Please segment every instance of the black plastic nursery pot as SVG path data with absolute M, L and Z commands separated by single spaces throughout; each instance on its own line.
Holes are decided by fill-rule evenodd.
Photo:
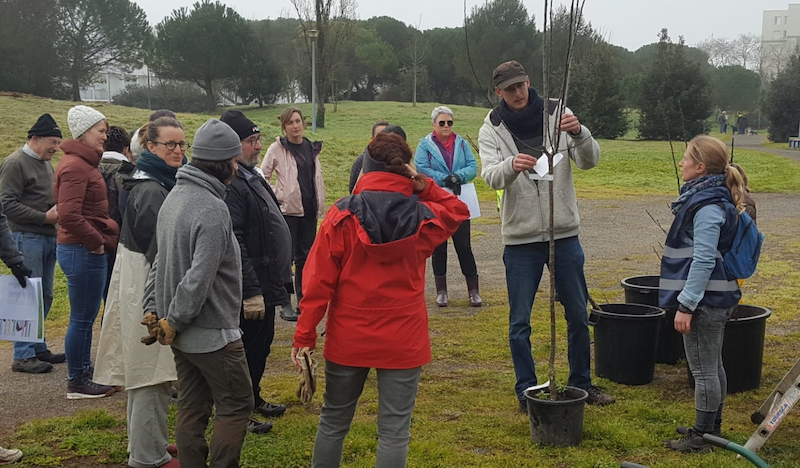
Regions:
M 595 375 L 626 385 L 641 385 L 651 383 L 654 377 L 659 332 L 665 314 L 664 310 L 650 305 L 636 304 L 600 304 L 602 310 L 592 309 L 590 322 L 594 327 Z
M 681 334 L 674 329 L 675 309 L 667 309 L 663 318 L 658 337 L 656 363 L 661 363 L 673 365 L 685 357 L 685 353 Z M 647 276 L 636 276 L 623 279 L 620 283 L 625 291 L 625 302 L 632 304 L 641 304 L 659 307 L 659 275 L 649 275 Z
M 759 389 L 761 382 L 766 323 L 766 319 L 771 315 L 771 310 L 764 307 L 740 304 L 726 324 L 722 351 L 723 363 L 727 377 L 727 393 L 737 393 L 745 391 Z M 687 366 L 688 378 L 690 387 L 694 388 L 694 380 Z
M 561 399 L 557 400 L 543 399 L 538 399 L 539 390 L 525 390 L 523 394 L 526 398 L 530 423 L 531 440 L 535 444 L 550 446 L 578 446 L 582 440 L 585 400 L 589 396 L 585 390 L 568 386 L 564 391 Z M 549 393 L 546 388 L 543 393 Z

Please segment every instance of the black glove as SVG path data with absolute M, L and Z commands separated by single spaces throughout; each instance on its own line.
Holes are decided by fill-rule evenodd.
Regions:
M 456 196 L 460 195 L 461 191 L 461 181 L 459 177 L 454 174 L 449 174 L 444 180 L 444 187 L 451 189 Z
M 283 286 L 286 291 L 289 295 L 291 295 L 295 293 L 295 289 L 292 281 L 287 281 L 289 282 L 283 283 Z
M 13 275 L 18 281 L 21 287 L 25 288 L 27 283 L 26 279 L 33 273 L 32 270 L 25 266 L 24 263 L 21 262 L 16 264 L 11 267 L 11 271 Z

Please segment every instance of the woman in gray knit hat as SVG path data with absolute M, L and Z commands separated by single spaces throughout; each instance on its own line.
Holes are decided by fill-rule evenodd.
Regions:
M 216 119 L 209 119 L 195 134 L 192 161 L 177 171 L 177 183 L 166 198 L 159 213 L 156 234 L 158 250 L 149 275 L 143 302 L 146 313 L 144 321 L 151 336 L 172 347 L 180 386 L 175 436 L 182 466 L 205 466 L 209 455 L 210 466 L 238 466 L 241 448 L 254 403 L 252 388 L 239 327 L 239 317 L 242 300 L 241 259 L 239 246 L 233 232 L 230 214 L 224 200 L 227 185 L 237 171 L 236 159 L 242 154 L 240 138 L 228 125 Z M 216 406 L 215 427 L 209 450 L 205 437 L 212 406 Z

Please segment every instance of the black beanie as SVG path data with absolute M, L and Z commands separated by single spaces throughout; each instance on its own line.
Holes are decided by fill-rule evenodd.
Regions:
M 42 114 L 27 134 L 29 139 L 34 136 L 49 137 L 55 137 L 62 138 L 62 132 L 50 114 Z
M 261 133 L 257 125 L 245 116 L 245 114 L 237 110 L 228 110 L 223 113 L 220 119 L 223 122 L 229 125 L 237 134 L 241 140 L 243 140 L 254 134 Z

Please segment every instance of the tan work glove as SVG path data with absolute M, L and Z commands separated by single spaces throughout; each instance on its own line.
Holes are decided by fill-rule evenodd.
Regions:
M 139 340 L 146 345 L 151 345 L 157 341 L 158 333 L 158 319 L 156 315 L 152 312 L 147 312 L 140 323 L 146 327 L 148 335 L 143 337 Z
M 265 305 L 263 295 L 257 295 L 243 300 L 243 314 L 245 319 L 250 320 L 263 320 L 265 316 Z
M 158 321 L 158 340 L 160 344 L 167 346 L 172 344 L 177 333 L 175 329 L 171 327 L 165 318 L 163 318 Z
M 300 401 L 304 405 L 309 406 L 313 398 L 316 388 L 316 377 L 317 361 L 313 357 L 314 350 L 308 347 L 304 347 L 299 349 L 297 356 L 301 366 L 301 379 L 296 394 Z

